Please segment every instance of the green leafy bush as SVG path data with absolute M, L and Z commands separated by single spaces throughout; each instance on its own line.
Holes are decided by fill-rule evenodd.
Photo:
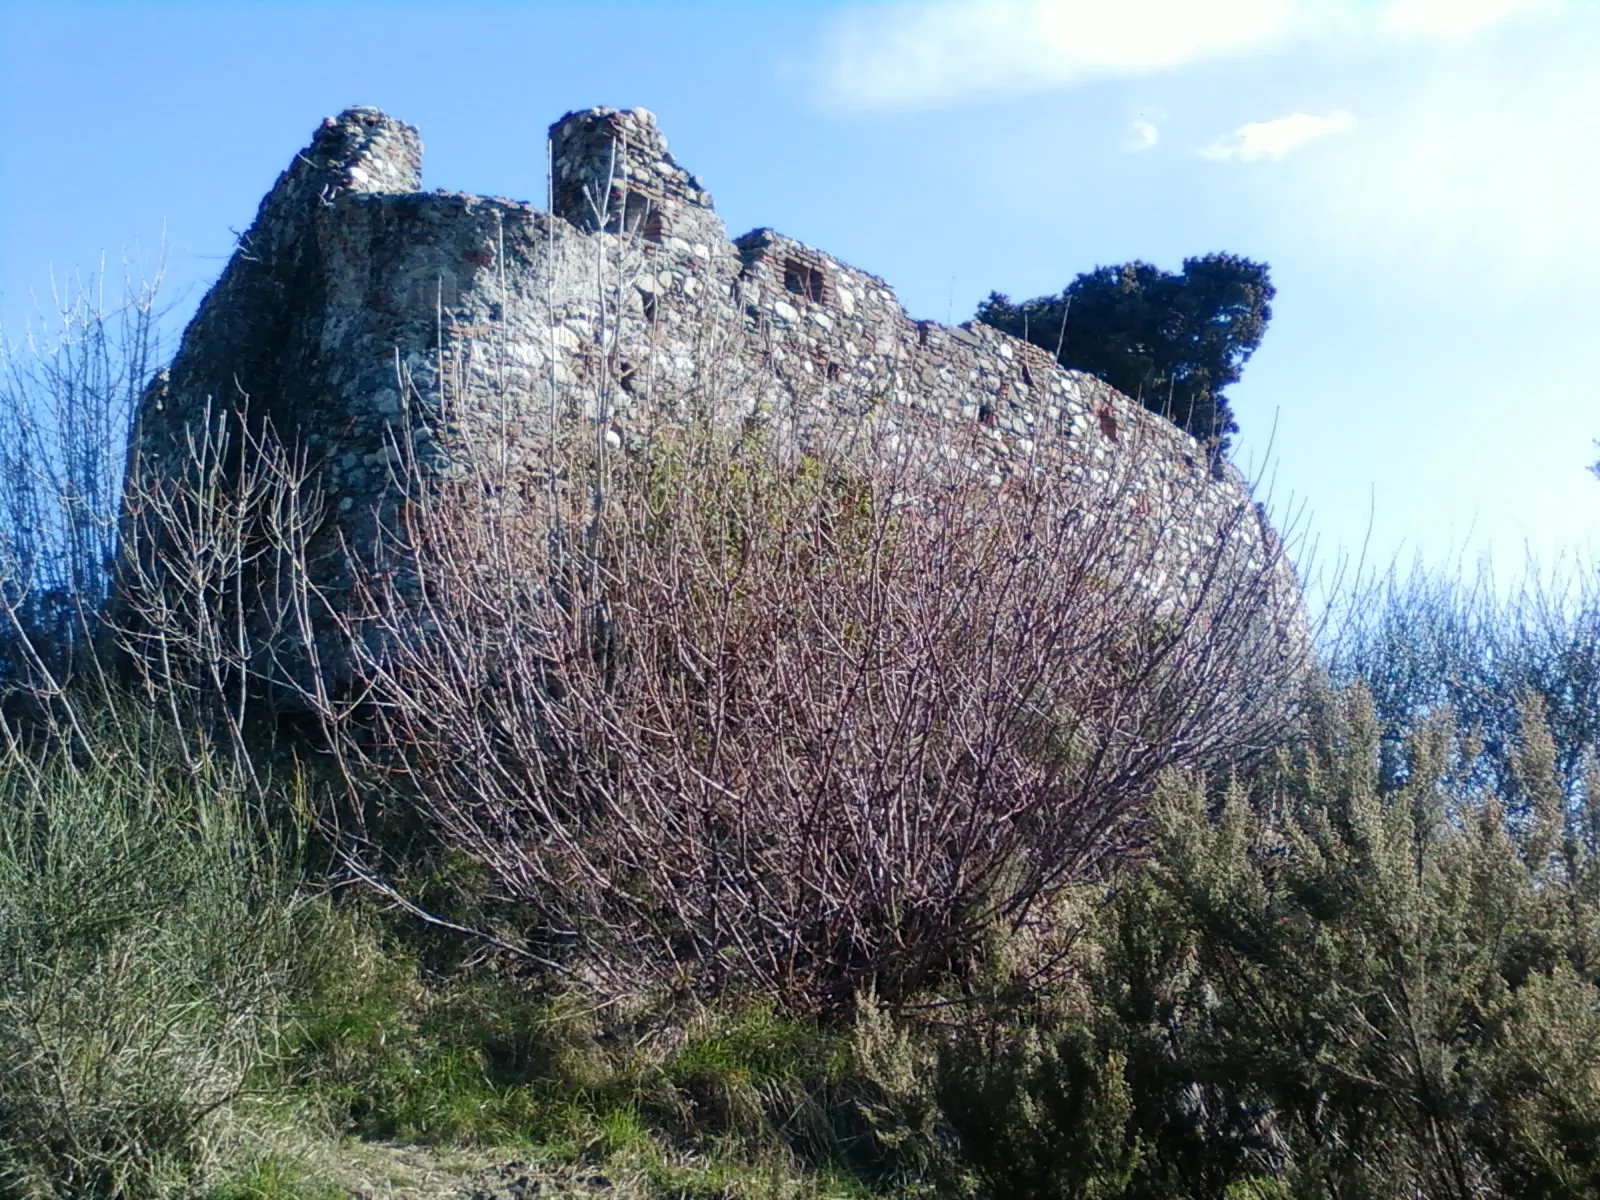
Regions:
M 1215 798 L 1197 783 L 1171 778 L 1158 798 L 1155 860 L 1114 898 L 1099 929 L 1092 1001 L 1069 1010 L 1027 1014 L 957 1043 L 942 1066 L 941 1098 L 974 1166 L 996 1195 L 1237 1196 L 1277 1178 L 1297 1197 L 1582 1197 L 1600 1189 L 1600 1000 L 1593 940 L 1600 925 L 1600 880 L 1587 834 L 1600 793 L 1571 798 L 1559 788 L 1554 749 L 1537 700 L 1525 700 L 1515 768 L 1530 806 L 1514 818 L 1497 797 L 1463 783 L 1472 740 L 1443 712 L 1416 731 L 1398 777 L 1386 780 L 1380 765 L 1381 725 L 1360 689 L 1323 697 L 1307 744 L 1248 792 L 1237 784 Z

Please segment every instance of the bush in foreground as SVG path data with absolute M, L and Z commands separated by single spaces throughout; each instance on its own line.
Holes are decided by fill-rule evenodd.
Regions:
M 793 1011 L 847 1012 L 860 987 L 894 1000 L 966 972 L 993 931 L 1048 924 L 1058 892 L 1110 868 L 1141 838 L 1141 807 L 1165 767 L 1210 771 L 1267 751 L 1289 723 L 1300 665 L 1279 623 L 1292 619 L 1284 566 L 1260 546 L 1246 505 L 1202 548 L 1183 542 L 1176 518 L 1132 536 L 1126 514 L 1141 504 L 1140 447 L 1129 443 L 1099 478 L 1039 474 L 993 487 L 884 445 L 881 471 L 791 453 L 764 436 L 665 430 L 637 454 L 596 460 L 583 445 L 560 451 L 560 490 L 528 516 L 495 511 L 478 497 L 512 493 L 490 473 L 413 509 L 393 535 L 396 551 L 358 587 L 338 640 L 354 649 L 361 705 L 321 692 L 311 696 L 350 779 L 402 786 L 447 847 L 482 865 L 493 889 L 521 908 L 536 951 L 620 986 L 677 980 L 703 995 L 754 988 Z M 1183 594 L 1155 596 L 1150 580 L 1191 575 Z
M 1319 1197 L 1585 1197 L 1600 1189 L 1600 955 L 1600 872 L 1590 818 L 1600 800 L 1595 784 L 1569 813 L 1539 703 L 1528 701 L 1514 762 L 1524 790 L 1536 798 L 1526 819 L 1509 820 L 1501 799 L 1464 785 L 1460 769 L 1472 759 L 1471 737 L 1440 712 L 1414 735 L 1400 781 L 1385 782 L 1380 769 L 1380 727 L 1363 691 L 1326 698 L 1308 744 L 1251 798 L 1235 787 L 1215 811 L 1201 788 L 1173 779 L 1159 797 L 1156 858 L 1114 896 L 1095 946 L 1089 1002 L 1033 1013 L 957 1043 L 945 1057 L 939 1096 L 992 1195 L 1161 1197 L 1265 1194 Z
M 109 729 L 80 725 L 90 740 L 40 754 L 11 743 L 0 749 L 0 1195 L 15 1197 L 141 1197 L 181 1193 L 203 1178 L 216 1161 L 221 1124 L 271 1033 L 294 952 L 290 860 L 221 762 L 207 758 L 184 765 L 158 735 L 124 726 Z

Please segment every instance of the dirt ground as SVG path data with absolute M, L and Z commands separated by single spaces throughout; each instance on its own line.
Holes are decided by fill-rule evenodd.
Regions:
M 351 1141 L 303 1148 L 300 1158 L 308 1175 L 355 1200 L 559 1200 L 598 1197 L 614 1200 L 645 1200 L 653 1194 L 643 1177 L 580 1165 L 548 1163 L 529 1158 L 507 1158 L 504 1152 L 443 1151 L 428 1147 Z

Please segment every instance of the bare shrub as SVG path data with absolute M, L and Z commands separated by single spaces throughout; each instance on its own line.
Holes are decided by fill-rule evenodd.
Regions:
M 353 780 L 399 783 L 448 843 L 483 863 L 504 896 L 528 908 L 548 945 L 579 944 L 587 967 L 619 981 L 676 978 L 702 988 L 753 984 L 799 1007 L 841 1008 L 863 984 L 896 998 L 968 964 L 988 929 L 1046 921 L 1054 894 L 1140 843 L 1139 806 L 1164 768 L 1218 769 L 1270 746 L 1287 718 L 1297 664 L 1273 629 L 1283 564 L 1242 559 L 1233 530 L 1221 529 L 1180 602 L 1153 596 L 1162 537 L 1130 533 L 1138 447 L 1100 484 L 1043 473 L 992 490 L 879 447 L 889 467 L 868 474 L 837 458 L 796 456 L 762 437 L 683 429 L 658 433 L 640 453 L 562 451 L 548 497 L 523 505 L 491 469 L 399 508 L 391 535 L 351 594 L 314 618 L 337 620 L 357 661 L 352 692 L 309 694 Z
M 121 516 L 122 550 L 116 563 L 115 590 L 104 621 L 118 656 L 118 674 L 177 726 L 198 722 L 228 745 L 241 768 L 253 774 L 255 757 L 274 740 L 271 703 L 283 694 L 281 672 L 317 657 L 299 648 L 305 604 L 297 602 L 312 575 L 308 546 L 324 519 L 324 506 L 301 457 L 291 454 L 268 428 L 252 428 L 247 410 L 224 411 L 207 408 L 187 429 L 184 443 L 157 464 L 131 457 Z
M 31 328 L 15 343 L 0 329 L 0 598 L 11 621 L 0 633 L 0 682 L 37 669 L 34 657 L 48 660 L 52 674 L 65 674 L 93 639 L 110 588 L 127 437 L 137 398 L 159 363 L 159 271 L 151 280 L 125 282 L 115 300 L 107 302 L 105 267 L 86 282 L 71 283 L 54 291 L 53 327 Z

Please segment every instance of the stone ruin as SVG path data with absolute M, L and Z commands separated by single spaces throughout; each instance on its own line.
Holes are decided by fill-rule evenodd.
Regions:
M 322 545 L 370 546 L 410 475 L 446 480 L 470 451 L 499 438 L 533 482 L 561 429 L 593 428 L 598 446 L 626 454 L 660 421 L 760 422 L 801 450 L 825 446 L 870 458 L 888 448 L 915 446 L 947 473 L 997 489 L 1025 472 L 1064 471 L 1094 484 L 1133 473 L 1134 487 L 1121 489 L 1129 540 L 1161 539 L 1151 589 L 1175 595 L 1194 585 L 1219 537 L 1234 543 L 1237 563 L 1280 562 L 1273 628 L 1299 627 L 1300 595 L 1273 533 L 1243 478 L 1173 425 L 1090 375 L 1061 369 L 1048 352 L 976 322 L 954 327 L 909 318 L 886 282 L 768 228 L 730 239 L 702 181 L 675 161 L 650 111 L 597 108 L 567 114 L 550 131 L 551 208 L 457 192 L 422 192 L 419 132 L 373 108 L 353 108 L 323 124 L 278 180 L 185 333 L 175 361 L 142 398 L 130 460 L 130 480 L 158 481 L 179 471 L 198 427 L 221 411 L 245 411 L 305 454 L 331 516 Z M 332 593 L 344 568 L 330 555 L 325 568 Z

